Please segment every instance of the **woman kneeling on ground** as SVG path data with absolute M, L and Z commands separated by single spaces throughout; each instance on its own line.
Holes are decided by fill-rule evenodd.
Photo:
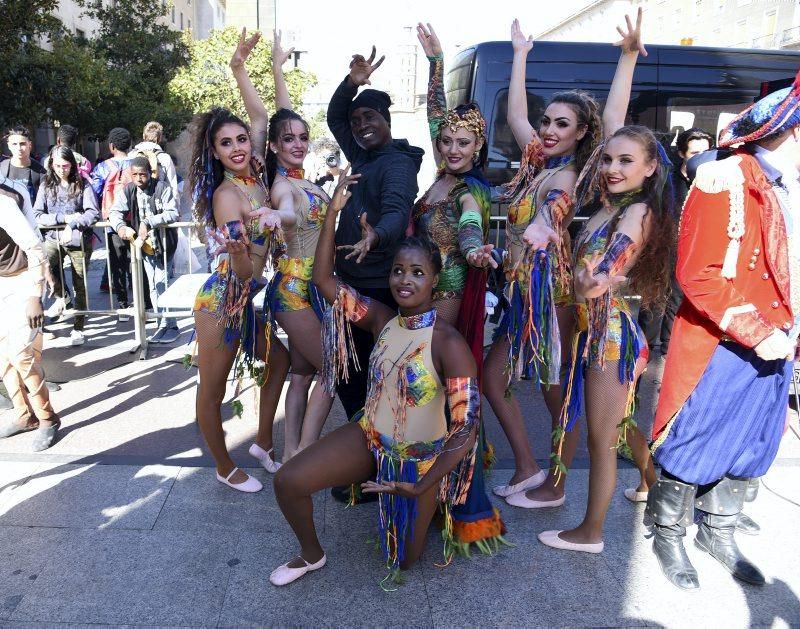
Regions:
M 342 355 L 348 347 L 348 324 L 373 332 L 377 339 L 368 367 L 369 385 L 367 400 L 361 420 L 341 427 L 297 454 L 274 477 L 278 504 L 301 544 L 300 555 L 272 572 L 269 580 L 275 585 L 285 585 L 325 565 L 326 556 L 317 537 L 313 520 L 312 494 L 331 486 L 353 484 L 367 478 L 376 478 L 361 485 L 365 493 L 379 493 L 379 538 L 392 579 L 415 563 L 425 545 L 427 530 L 439 500 L 447 506 L 464 501 L 474 460 L 480 397 L 476 380 L 476 366 L 466 343 L 452 326 L 437 317 L 431 298 L 442 266 L 438 250 L 427 241 L 412 237 L 399 244 L 388 281 L 392 295 L 399 305 L 399 314 L 377 301 L 362 296 L 333 276 L 335 217 L 348 198 L 347 185 L 355 182 L 355 175 L 341 182 L 326 215 L 316 252 L 313 279 L 323 297 L 333 305 L 333 335 L 337 352 L 334 361 L 343 366 Z M 445 420 L 445 402 L 450 404 L 450 427 Z

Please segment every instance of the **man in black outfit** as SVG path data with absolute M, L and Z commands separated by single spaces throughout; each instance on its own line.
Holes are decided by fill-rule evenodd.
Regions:
M 383 57 L 373 65 L 376 52 L 374 46 L 369 59 L 354 54 L 349 74 L 333 94 L 327 112 L 327 123 L 352 168 L 352 173 L 361 175 L 340 215 L 336 236 L 337 250 L 335 268 L 337 275 L 364 295 L 396 308 L 396 304 L 389 290 L 388 279 L 397 245 L 403 239 L 418 189 L 417 176 L 424 151 L 411 145 L 404 139 L 392 139 L 389 108 L 391 104 L 389 94 L 368 88 L 357 95 L 360 86 L 369 84 L 369 77 L 383 62 Z M 349 381 L 337 384 L 337 393 L 349 418 L 364 407 L 367 390 L 367 365 L 374 342 L 372 335 L 354 326 L 351 330 L 361 371 L 355 371 L 351 361 Z
M 45 174 L 45 170 L 42 165 L 31 157 L 31 152 L 33 148 L 33 137 L 30 131 L 24 126 L 18 125 L 9 129 L 6 136 L 6 141 L 12 157 L 0 164 L 0 175 L 25 186 L 29 193 L 31 204 L 35 201 L 39 186 Z

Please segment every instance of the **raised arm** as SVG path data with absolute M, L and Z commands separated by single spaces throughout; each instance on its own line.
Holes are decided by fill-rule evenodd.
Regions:
M 352 193 L 348 189 L 350 185 L 355 185 L 360 175 L 348 175 L 349 168 L 339 177 L 339 182 L 325 216 L 316 249 L 312 274 L 312 280 L 319 292 L 327 302 L 334 305 L 334 309 L 340 310 L 348 321 L 359 327 L 375 334 L 380 331 L 388 320 L 392 318 L 395 314 L 391 309 L 378 301 L 362 297 L 355 289 L 338 281 L 334 274 L 335 250 L 334 246 L 336 221 L 338 214 L 344 206 Z
M 427 97 L 427 116 L 435 163 L 439 165 L 441 158 L 437 144 L 438 133 L 447 111 L 447 106 L 443 84 L 443 54 L 440 42 L 431 24 L 424 25 L 420 22 L 417 26 L 417 36 L 429 62 L 429 79 Z
M 291 56 L 294 51 L 294 47 L 284 52 L 281 43 L 281 31 L 274 31 L 274 38 L 272 52 L 273 74 L 275 89 L 275 101 L 276 109 L 291 109 L 292 107 L 288 90 L 282 68 L 284 64 Z
M 531 141 L 533 128 L 528 119 L 528 111 L 526 81 L 527 58 L 528 54 L 533 47 L 533 41 L 532 36 L 525 36 L 522 31 L 517 18 L 511 25 L 511 39 L 513 51 L 513 58 L 508 97 L 507 121 L 520 149 L 524 150 L 525 146 Z
M 383 56 L 373 64 L 377 52 L 373 45 L 370 57 L 366 60 L 362 55 L 354 54 L 350 66 L 350 72 L 343 82 L 338 86 L 331 98 L 327 112 L 327 123 L 330 129 L 348 161 L 352 163 L 357 155 L 363 151 L 355 141 L 352 133 L 349 116 L 349 107 L 355 97 L 360 86 L 370 84 L 369 77 L 383 62 L 385 57 Z
M 627 32 L 620 27 L 616 27 L 622 38 L 613 44 L 620 48 L 620 56 L 603 113 L 603 129 L 605 138 L 609 137 L 625 124 L 625 119 L 630 100 L 631 88 L 635 66 L 640 52 L 643 56 L 647 56 L 647 52 L 641 40 L 642 10 L 640 6 L 637 13 L 636 26 L 632 25 L 630 17 L 626 15 Z
M 230 66 L 248 115 L 250 122 L 250 129 L 253 154 L 262 158 L 266 152 L 267 133 L 269 116 L 265 106 L 249 76 L 245 66 L 245 61 L 258 42 L 261 36 L 258 31 L 249 37 L 246 36 L 246 28 L 243 27 L 239 42 L 230 62 Z

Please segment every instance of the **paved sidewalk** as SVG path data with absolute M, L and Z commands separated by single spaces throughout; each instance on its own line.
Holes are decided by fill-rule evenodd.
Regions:
M 270 570 L 297 554 L 296 544 L 276 504 L 269 476 L 246 452 L 255 432 L 252 390 L 243 391 L 244 417 L 227 419 L 225 426 L 235 460 L 265 483 L 265 490 L 252 496 L 233 491 L 217 483 L 194 421 L 195 372 L 181 367 L 190 321 L 182 321 L 184 335 L 173 348 L 153 347 L 150 360 L 140 361 L 126 351 L 132 343 L 132 326 L 107 318 L 92 318 L 87 327 L 88 343 L 81 348 L 68 347 L 68 325 L 50 326 L 54 336 L 46 339 L 45 361 L 49 379 L 63 383 L 51 397 L 64 422 L 61 441 L 44 454 L 27 453 L 29 434 L 0 441 L 0 625 L 289 626 L 664 626 L 775 627 L 800 626 L 800 547 L 798 540 L 800 444 L 797 425 L 785 437 L 778 462 L 768 474 L 758 500 L 746 509 L 764 528 L 760 537 L 740 536 L 740 546 L 767 574 L 770 584 L 760 589 L 737 583 L 715 561 L 695 549 L 688 538 L 687 549 L 701 576 L 702 592 L 685 594 L 671 587 L 660 574 L 641 523 L 643 506 L 626 502 L 621 491 L 636 482 L 637 472 L 624 463 L 607 522 L 604 553 L 596 556 L 555 551 L 536 542 L 537 531 L 575 526 L 584 511 L 588 474 L 585 445 L 568 480 L 568 500 L 562 508 L 533 513 L 495 501 L 502 511 L 512 546 L 491 557 L 460 558 L 442 569 L 439 531 L 431 530 L 426 554 L 397 592 L 383 592 L 378 585 L 385 573 L 373 544 L 376 517 L 374 504 L 345 509 L 324 493 L 315 498 L 315 516 L 329 565 L 286 588 L 276 589 L 267 582 Z M 546 458 L 549 427 L 541 397 L 528 382 L 518 386 L 536 455 Z M 499 454 L 489 486 L 510 478 L 513 458 L 494 416 L 488 413 L 485 424 Z M 660 368 L 653 364 L 642 389 L 641 424 L 647 426 Z M 330 430 L 345 421 L 338 401 L 325 429 Z M 276 448 L 281 451 L 282 415 L 276 425 Z

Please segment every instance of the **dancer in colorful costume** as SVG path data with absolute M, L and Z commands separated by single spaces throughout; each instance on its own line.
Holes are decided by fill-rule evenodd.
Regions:
M 432 296 L 442 264 L 437 249 L 426 241 L 412 237 L 400 243 L 391 268 L 389 282 L 393 297 L 399 305 L 399 315 L 380 302 L 363 296 L 333 275 L 335 220 L 350 194 L 345 190 L 359 175 L 346 177 L 337 189 L 325 220 L 316 252 L 313 279 L 325 299 L 333 304 L 338 343 L 325 351 L 336 351 L 336 364 L 345 369 L 348 349 L 353 343 L 348 331 L 351 324 L 371 332 L 377 339 L 368 367 L 369 384 L 366 407 L 359 421 L 347 423 L 306 448 L 282 466 L 275 478 L 276 497 L 283 513 L 298 538 L 301 547 L 300 556 L 272 571 L 270 582 L 281 586 L 325 565 L 326 557 L 317 537 L 313 517 L 312 494 L 333 485 L 344 485 L 375 478 L 362 484 L 362 492 L 379 494 L 378 524 L 381 547 L 390 573 L 384 581 L 399 579 L 399 571 L 411 567 L 420 556 L 427 538 L 427 529 L 439 502 L 446 504 L 445 519 L 449 523 L 449 506 L 464 502 L 474 467 L 480 402 L 474 361 L 462 336 L 437 315 Z M 446 402 L 450 412 L 449 429 L 445 415 Z
M 565 398 L 561 413 L 561 440 L 573 427 L 585 405 L 590 461 L 588 505 L 582 523 L 569 531 L 548 530 L 537 535 L 541 542 L 554 548 L 593 553 L 603 552 L 603 524 L 616 485 L 618 445 L 628 448 L 642 474 L 651 464 L 646 440 L 633 421 L 636 382 L 646 366 L 648 354 L 646 342 L 623 295 L 622 281 L 629 280 L 624 291 L 641 295 L 643 305 L 664 302 L 669 281 L 669 266 L 674 230 L 670 161 L 651 131 L 642 126 L 623 126 L 629 103 L 632 75 L 639 52 L 646 53 L 640 39 L 641 9 L 634 27 L 626 16 L 628 30 L 617 29 L 622 35 L 620 60 L 603 115 L 606 138 L 587 163 L 576 186 L 577 207 L 599 194 L 600 205 L 584 226 L 575 242 L 574 285 L 578 326 L 572 344 L 569 373 L 565 383 Z
M 662 468 L 661 478 L 649 493 L 647 512 L 654 521 L 654 551 L 664 574 L 672 584 L 684 589 L 699 588 L 698 575 L 685 552 L 682 539 L 697 509 L 702 516 L 694 545 L 714 557 L 739 580 L 763 586 L 765 576 L 740 552 L 733 536 L 751 478 L 765 474 L 775 458 L 784 429 L 800 311 L 800 235 L 795 217 L 800 206 L 800 72 L 792 86 L 764 97 L 733 120 L 722 133 L 720 147 L 743 144 L 727 159 L 703 164 L 699 169 L 683 210 L 678 248 L 677 277 L 685 296 L 674 325 L 653 432 L 653 454 Z
M 540 469 L 533 454 L 518 401 L 511 390 L 511 383 L 523 375 L 538 378 L 555 431 L 563 398 L 559 374 L 567 360 L 574 318 L 571 295 L 571 280 L 568 226 L 574 215 L 572 194 L 578 174 L 600 139 L 601 123 L 597 104 L 591 96 L 581 91 L 557 92 L 544 110 L 537 132 L 529 122 L 526 88 L 526 59 L 533 46 L 532 38 L 525 36 L 515 19 L 510 30 L 514 53 L 509 91 L 507 120 L 523 154 L 519 171 L 507 188 L 508 209 L 504 269 L 507 280 L 507 309 L 486 359 L 484 391 L 511 445 L 515 460 L 515 471 L 508 484 L 495 487 L 494 492 L 512 505 L 527 508 L 556 507 L 564 503 L 565 482 L 556 483 L 559 465 L 569 466 L 578 442 L 578 431 L 568 435 L 560 461 L 554 461 L 549 473 Z
M 439 166 L 436 180 L 412 209 L 412 226 L 414 235 L 429 239 L 439 250 L 443 265 L 434 295 L 434 304 L 438 317 L 457 327 L 469 344 L 480 374 L 483 357 L 486 279 L 485 267 L 497 268 L 497 264 L 491 256 L 492 245 L 487 244 L 491 202 L 489 185 L 482 172 L 487 153 L 485 133 L 486 123 L 477 105 L 469 102 L 448 111 L 443 88 L 443 57 L 441 44 L 431 24 L 417 26 L 418 38 L 430 63 L 427 114 L 435 161 Z M 486 493 L 484 483 L 484 458 L 491 458 L 491 448 L 479 430 L 480 451 L 485 455 L 478 458 L 467 501 L 452 510 L 455 548 L 467 556 L 472 542 L 486 554 L 497 547 L 505 530 L 499 511 L 493 507 Z
M 212 265 L 213 273 L 199 291 L 193 308 L 197 343 L 197 361 L 200 373 L 196 409 L 198 423 L 216 464 L 217 480 L 239 491 L 254 492 L 262 488 L 261 482 L 235 467 L 227 450 L 222 427 L 221 406 L 230 369 L 235 364 L 236 374 L 250 373 L 261 389 L 259 408 L 259 438 L 264 424 L 268 425 L 270 440 L 272 421 L 288 366 L 286 351 L 280 342 L 268 342 L 273 332 L 256 315 L 252 302 L 254 296 L 266 283 L 262 276 L 268 256 L 274 255 L 280 244 L 280 217 L 269 206 L 269 193 L 262 175 L 262 166 L 252 156 L 264 154 L 266 131 L 266 112 L 254 119 L 253 142 L 247 124 L 225 108 L 215 108 L 195 118 L 193 132 L 193 154 L 189 181 L 194 195 L 194 211 L 196 219 L 205 225 L 206 233 L 219 244 Z M 245 58 L 256 42 L 257 36 L 246 39 L 244 30 L 231 64 L 238 81 Z
M 315 248 L 330 198 L 323 190 L 304 178 L 303 165 L 309 146 L 309 127 L 302 117 L 293 111 L 282 67 L 294 51 L 282 49 L 280 33 L 275 31 L 272 52 L 277 111 L 269 120 L 265 171 L 272 203 L 280 218 L 286 244 L 286 253 L 277 259 L 277 270 L 268 287 L 264 301 L 265 321 L 275 320 L 287 334 L 290 354 L 291 372 L 285 400 L 283 462 L 317 439 L 334 400 L 325 391 L 320 380 L 309 394 L 315 375 L 322 367 L 321 316 L 325 305 L 311 281 Z M 239 83 L 246 104 L 259 103 L 259 109 L 247 112 L 252 121 L 265 109 L 246 71 Z M 281 465 L 273 461 L 270 452 L 252 450 L 275 471 Z

